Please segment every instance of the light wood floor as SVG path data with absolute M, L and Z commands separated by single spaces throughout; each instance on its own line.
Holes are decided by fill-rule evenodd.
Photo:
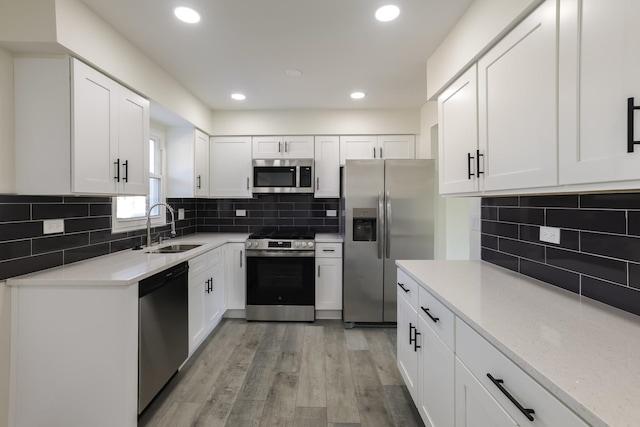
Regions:
M 317 321 L 313 323 L 273 323 L 251 322 L 235 319 L 225 319 L 178 374 L 170 382 L 139 419 L 139 427 L 227 426 L 346 427 L 364 426 L 397 427 L 424 426 L 396 367 L 395 346 L 396 329 L 368 328 L 345 329 L 342 321 Z

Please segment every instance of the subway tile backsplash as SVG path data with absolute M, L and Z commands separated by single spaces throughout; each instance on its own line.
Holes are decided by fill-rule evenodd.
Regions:
M 601 194 L 490 197 L 482 198 L 481 257 L 486 261 L 602 302 L 640 316 L 640 193 Z M 539 241 L 539 232 L 542 225 L 561 228 L 560 244 L 555 244 Z
M 0 195 L 0 280 L 128 249 L 145 243 L 147 230 L 140 230 L 111 234 L 111 197 L 26 196 Z M 251 199 L 226 200 L 173 198 L 167 201 L 176 209 L 185 208 L 185 219 L 176 221 L 177 236 L 182 236 L 200 232 L 252 232 L 264 227 L 275 227 L 281 229 L 292 227 L 301 227 L 327 233 L 337 233 L 339 229 L 339 217 L 326 217 L 326 210 L 339 210 L 339 199 L 314 199 L 312 195 L 258 195 Z M 43 235 L 43 223 L 44 219 L 64 219 L 65 233 Z M 158 234 L 169 236 L 170 226 L 153 228 L 154 237 Z M 246 217 L 236 217 L 236 209 L 246 210 Z

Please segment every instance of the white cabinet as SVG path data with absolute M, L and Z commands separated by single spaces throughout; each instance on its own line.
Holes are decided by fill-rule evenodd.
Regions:
M 253 136 L 252 158 L 257 159 L 279 159 L 283 158 L 300 159 L 314 159 L 314 136 Z
M 400 288 L 397 293 L 397 364 L 401 375 L 414 401 L 418 402 L 418 375 L 417 332 L 417 321 L 418 317 L 417 312 L 408 300 L 404 297 L 404 292 Z
M 225 275 L 224 248 L 216 248 L 189 261 L 189 351 L 191 355 L 220 321 L 226 308 Z
M 101 194 L 105 195 L 130 194 L 147 195 L 149 186 L 149 102 L 143 98 L 78 60 L 66 57 L 56 58 L 39 58 L 26 57 L 14 59 L 16 158 L 16 187 L 19 194 Z
M 188 127 L 172 127 L 167 130 L 167 197 L 209 197 L 209 136 L 200 130 Z
M 315 289 L 315 306 L 316 310 L 342 310 L 343 284 L 342 257 L 342 243 L 329 243 L 321 242 L 316 244 L 315 255 L 316 274 Z
M 415 135 L 350 135 L 340 137 L 340 164 L 344 166 L 346 159 L 411 159 L 415 158 Z
M 640 105 L 640 80 L 637 75 L 640 65 L 640 51 L 637 44 L 640 39 L 640 28 L 637 23 L 640 12 L 640 3 L 635 0 L 621 0 L 613 2 L 606 2 L 595 0 L 564 0 L 560 2 L 561 26 L 559 45 L 559 104 L 560 108 L 559 137 L 560 142 L 559 151 L 560 184 L 571 184 L 634 180 L 640 179 L 640 146 L 635 146 L 632 154 L 627 152 L 627 98 L 635 97 L 635 105 Z M 640 141 L 640 112 L 634 113 L 635 129 L 634 141 Z
M 226 283 L 227 305 L 227 310 L 245 310 L 246 304 L 246 264 L 245 243 L 229 243 L 225 245 L 226 257 Z
M 453 83 L 438 97 L 439 138 L 439 190 L 441 194 L 474 192 L 478 190 L 478 182 L 475 176 L 478 147 L 477 118 L 477 66 L 473 65 Z
M 251 189 L 252 183 L 251 142 L 251 137 L 210 137 L 210 153 L 209 170 L 210 182 L 209 193 L 212 198 L 252 198 L 252 193 Z
M 316 136 L 314 145 L 315 147 L 315 159 L 314 166 L 316 183 L 314 197 L 319 198 L 340 198 L 340 145 L 338 136 Z
M 557 185 L 557 25 L 556 0 L 546 0 L 485 55 L 478 61 L 479 149 L 484 161 L 479 161 L 481 169 L 476 171 L 476 176 L 482 175 L 482 187 L 486 191 L 548 186 Z

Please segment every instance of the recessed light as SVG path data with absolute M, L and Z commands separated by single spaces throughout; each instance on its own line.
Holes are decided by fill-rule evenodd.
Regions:
M 286 72 L 287 75 L 291 77 L 298 77 L 302 76 L 303 72 L 301 70 L 297 69 L 287 69 Z
M 200 21 L 200 17 L 199 13 L 192 9 L 187 7 L 176 7 L 174 11 L 175 16 L 182 21 L 188 23 L 196 23 Z
M 246 98 L 245 94 L 235 93 L 231 95 L 231 98 L 235 100 L 245 100 Z
M 386 5 L 379 8 L 375 13 L 376 19 L 382 22 L 386 22 L 391 21 L 397 18 L 400 14 L 400 10 L 398 6 L 392 5 Z
M 349 96 L 354 99 L 361 99 L 365 97 L 366 96 L 365 93 L 361 92 L 354 92 Z

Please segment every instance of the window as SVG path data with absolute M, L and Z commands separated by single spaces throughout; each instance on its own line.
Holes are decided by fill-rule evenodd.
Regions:
M 112 204 L 112 232 L 119 232 L 146 228 L 146 215 L 149 207 L 157 203 L 165 202 L 163 171 L 164 171 L 164 164 L 163 135 L 156 131 L 152 130 L 149 142 L 149 163 L 150 177 L 149 196 L 128 196 L 114 197 Z M 166 225 L 166 217 L 163 207 L 155 207 L 151 216 L 151 223 L 153 227 Z

